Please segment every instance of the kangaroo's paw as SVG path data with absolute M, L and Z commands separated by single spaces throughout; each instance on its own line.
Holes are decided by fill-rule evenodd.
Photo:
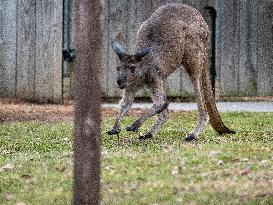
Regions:
M 129 131 L 138 132 L 138 130 L 141 125 L 137 120 L 136 122 L 135 122 L 130 126 L 126 128 L 126 131 Z
M 129 131 L 138 132 L 138 127 L 130 126 L 126 128 L 126 131 Z
M 146 133 L 148 134 L 145 134 L 139 137 L 139 140 L 144 140 L 152 138 L 152 134 L 150 133 Z
M 189 142 L 192 141 L 196 140 L 197 142 L 198 138 L 195 134 L 189 134 L 185 139 L 185 141 Z
M 116 135 L 120 133 L 121 131 L 121 129 L 119 128 L 114 128 L 106 133 L 109 135 Z

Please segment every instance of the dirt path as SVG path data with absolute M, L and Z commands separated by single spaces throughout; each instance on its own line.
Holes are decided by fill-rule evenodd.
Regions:
M 6 122 L 19 121 L 24 121 L 33 120 L 49 122 L 69 121 L 73 121 L 74 110 L 73 101 L 67 102 L 66 101 L 65 105 L 49 104 L 42 104 L 44 105 L 22 102 L 14 100 L 4 99 L 0 99 L 0 123 Z M 118 110 L 110 108 L 102 108 L 102 117 L 112 117 L 118 115 Z M 143 113 L 145 109 L 133 109 L 127 114 L 132 116 L 136 115 L 139 116 Z

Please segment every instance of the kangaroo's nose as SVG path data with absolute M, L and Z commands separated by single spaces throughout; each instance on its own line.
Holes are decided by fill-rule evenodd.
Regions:
M 118 85 L 121 85 L 122 84 L 122 80 L 120 79 L 118 79 L 117 82 Z

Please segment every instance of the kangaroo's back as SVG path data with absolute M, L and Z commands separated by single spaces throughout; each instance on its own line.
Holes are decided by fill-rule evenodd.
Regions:
M 137 48 L 139 49 L 145 47 L 152 47 L 153 51 L 151 55 L 153 55 L 153 62 L 157 61 L 157 66 L 162 71 L 164 78 L 171 74 L 176 69 L 182 65 L 183 60 L 193 47 L 199 46 L 204 52 L 207 46 L 207 41 L 209 33 L 208 26 L 199 12 L 194 8 L 184 4 L 167 4 L 157 9 L 151 16 L 151 17 L 142 24 L 137 33 Z
M 204 32 L 208 35 L 208 27 L 202 16 L 199 11 L 192 7 L 184 4 L 167 4 L 160 7 L 152 14 L 150 18 L 143 23 L 139 29 L 137 35 L 137 43 L 138 47 L 143 47 L 148 46 L 166 44 L 171 42 L 169 41 L 180 41 L 183 37 L 183 33 L 192 33 L 190 34 Z

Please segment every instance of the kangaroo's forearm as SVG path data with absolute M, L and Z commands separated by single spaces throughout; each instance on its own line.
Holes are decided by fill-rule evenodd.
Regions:
M 122 119 L 127 113 L 130 109 L 132 105 L 132 102 L 128 102 L 130 103 L 123 104 L 122 103 L 120 112 L 115 121 L 114 128 L 116 129 L 120 129 L 120 124 Z
M 126 114 L 128 112 L 132 105 L 132 102 L 129 102 L 121 105 L 121 109 L 120 112 L 115 121 L 114 127 L 109 131 L 106 133 L 109 135 L 115 135 L 119 134 L 121 130 L 120 125 L 122 119 Z
M 156 115 L 157 114 L 158 114 L 167 109 L 168 105 L 168 102 L 164 102 L 166 103 L 158 104 L 154 104 L 152 108 L 152 109 L 147 112 L 141 117 L 137 120 L 129 127 L 128 126 L 127 131 L 138 131 L 138 128 L 148 119 Z

